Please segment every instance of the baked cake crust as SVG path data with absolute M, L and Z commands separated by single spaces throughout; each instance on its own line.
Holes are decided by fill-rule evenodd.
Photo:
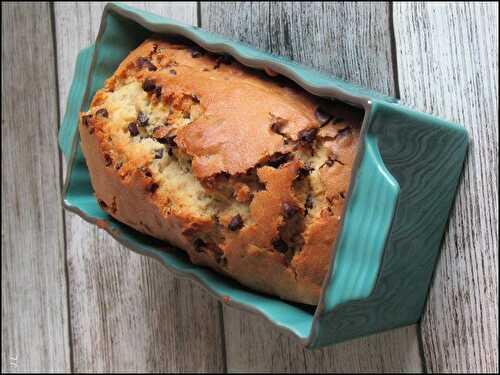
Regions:
M 166 241 L 186 251 L 192 261 L 232 277 L 248 287 L 289 300 L 309 304 L 317 304 L 323 280 L 328 270 L 358 142 L 363 112 L 339 102 L 328 102 L 310 95 L 284 79 L 268 77 L 245 67 L 228 57 L 205 52 L 194 46 L 152 37 L 145 41 L 124 60 L 115 73 L 95 95 L 89 111 L 81 114 L 79 126 L 82 147 L 96 196 L 103 209 L 115 218 L 139 231 Z

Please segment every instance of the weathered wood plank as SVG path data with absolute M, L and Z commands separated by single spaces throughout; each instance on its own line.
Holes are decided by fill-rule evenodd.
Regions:
M 74 365 L 76 371 L 220 371 L 224 370 L 222 330 L 220 323 L 220 309 L 218 303 L 205 292 L 190 282 L 173 277 L 169 272 L 156 261 L 132 253 L 114 241 L 110 236 L 85 222 L 75 215 L 66 213 L 70 302 Z M 59 111 L 63 112 L 78 50 L 93 42 L 97 33 L 104 3 L 55 3 L 59 86 L 61 102 Z M 173 18 L 195 24 L 197 20 L 196 3 L 134 3 L 133 5 Z
M 67 295 L 65 273 L 63 216 L 61 207 L 59 159 L 56 139 L 57 133 L 57 94 L 50 8 L 49 3 L 2 3 L 2 221 L 2 348 L 1 352 L 2 372 L 56 372 L 71 371 L 70 360 Z
M 391 95 L 395 94 L 393 67 L 391 57 L 391 47 L 389 5 L 381 3 L 244 3 L 201 3 L 201 27 L 238 39 L 260 48 L 292 59 L 348 80 Z M 405 328 L 353 341 L 313 352 L 305 350 L 293 339 L 282 334 L 260 318 L 249 315 L 224 306 L 224 320 L 228 371 L 342 372 L 373 371 L 382 372 L 405 371 L 421 372 L 422 368 L 415 326 Z
M 232 2 L 201 3 L 201 26 L 205 29 L 245 42 L 259 49 L 275 53 L 357 84 L 377 90 L 385 94 L 394 95 L 394 78 L 392 65 L 389 26 L 389 6 L 385 4 L 334 4 L 326 2 L 303 3 L 299 2 L 248 2 L 242 3 Z
M 261 317 L 239 312 L 231 307 L 224 307 L 224 323 L 226 334 L 228 372 L 247 372 L 325 373 L 330 372 L 351 373 L 368 372 L 383 373 L 403 371 L 408 372 L 421 372 L 422 369 L 415 326 L 403 328 L 376 335 L 358 339 L 328 348 L 316 350 L 305 350 L 299 342 L 294 338 L 273 327 Z
M 463 3 L 402 3 L 394 5 L 394 24 L 401 100 L 406 104 L 462 124 L 469 130 L 471 142 L 465 169 L 443 247 L 441 257 L 430 294 L 421 328 L 426 366 L 430 372 L 498 372 L 498 3 Z

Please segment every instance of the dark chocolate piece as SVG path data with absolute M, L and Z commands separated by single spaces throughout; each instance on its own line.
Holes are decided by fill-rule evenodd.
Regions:
M 146 79 L 143 83 L 142 87 L 144 91 L 149 92 L 151 92 L 156 89 L 156 85 L 154 81 L 150 79 Z
M 298 136 L 299 137 L 299 141 L 304 144 L 309 144 L 313 142 L 314 142 L 318 129 L 316 128 L 312 128 L 308 129 L 305 129 L 300 132 Z
M 272 241 L 273 248 L 282 253 L 284 253 L 288 251 L 288 246 L 286 242 L 280 238 L 277 238 Z
M 284 202 L 282 205 L 283 216 L 287 219 L 289 219 L 296 215 L 299 211 L 298 207 L 296 206 L 292 203 L 288 202 Z
M 139 126 L 143 126 L 143 127 L 148 125 L 149 118 L 142 112 L 139 112 L 137 118 L 137 123 Z
M 108 154 L 104 154 L 105 166 L 107 167 L 111 165 L 112 163 L 112 159 L 110 155 Z
M 232 218 L 228 226 L 228 229 L 231 231 L 236 231 L 242 228 L 243 226 L 243 221 L 240 215 L 241 214 L 238 214 Z
M 131 136 L 136 136 L 140 133 L 139 132 L 138 128 L 135 122 L 133 122 L 128 125 L 128 129 Z

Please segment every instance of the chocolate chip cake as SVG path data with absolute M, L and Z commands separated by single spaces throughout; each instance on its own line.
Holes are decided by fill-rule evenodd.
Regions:
M 332 256 L 332 246 L 337 234 L 358 142 L 363 112 L 337 101 L 328 101 L 312 96 L 282 77 L 271 77 L 243 66 L 225 55 L 216 55 L 183 42 L 153 38 L 145 41 L 127 57 L 94 97 L 88 112 L 81 113 L 79 127 L 82 146 L 97 199 L 103 209 L 118 220 L 144 233 L 166 241 L 187 252 L 193 263 L 206 266 L 226 275 L 253 289 L 305 304 L 317 304 L 322 284 Z

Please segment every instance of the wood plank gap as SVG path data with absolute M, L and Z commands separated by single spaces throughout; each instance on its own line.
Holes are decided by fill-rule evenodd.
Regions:
M 56 141 L 57 105 L 54 83 L 55 79 L 54 53 L 50 40 L 53 34 L 49 3 L 30 3 L 24 4 L 2 3 L 2 62 L 2 132 L 2 146 L 6 150 L 2 158 L 2 224 L 2 261 L 2 372 L 53 372 L 70 371 L 69 347 L 67 333 L 68 329 L 64 267 L 63 224 L 61 212 L 55 205 L 60 201 L 58 154 Z
M 200 1 L 197 1 L 196 6 L 197 4 L 197 21 L 196 23 L 198 27 L 201 27 L 201 18 L 202 20 L 201 13 L 201 5 Z
M 400 98 L 399 81 L 398 71 L 397 56 L 396 40 L 395 36 L 394 25 L 393 2 L 389 2 L 388 6 L 389 6 L 388 18 L 390 38 L 391 54 L 392 66 L 393 70 L 394 92 L 395 97 L 399 99 Z M 425 367 L 424 370 L 425 372 Z
M 66 213 L 63 207 L 63 198 L 64 177 L 63 158 L 61 150 L 58 145 L 59 176 L 61 193 L 61 210 L 63 230 L 64 262 L 66 293 L 66 309 L 68 325 L 67 328 L 69 351 L 69 362 L 71 374 L 74 372 L 73 343 L 71 324 L 71 313 L 69 281 L 68 259 L 66 225 Z M 55 88 L 57 108 L 56 107 L 57 125 L 58 130 L 60 130 L 61 124 L 61 115 L 59 109 L 61 105 L 60 101 L 59 82 L 59 71 L 57 55 L 56 24 L 54 6 L 54 2 L 50 2 L 50 18 L 52 35 L 52 39 L 54 55 L 55 81 Z
M 224 315 L 223 310 L 223 306 L 221 302 L 218 302 L 219 320 L 220 332 L 222 347 L 222 351 L 223 373 L 228 373 L 227 352 L 225 334 Z

